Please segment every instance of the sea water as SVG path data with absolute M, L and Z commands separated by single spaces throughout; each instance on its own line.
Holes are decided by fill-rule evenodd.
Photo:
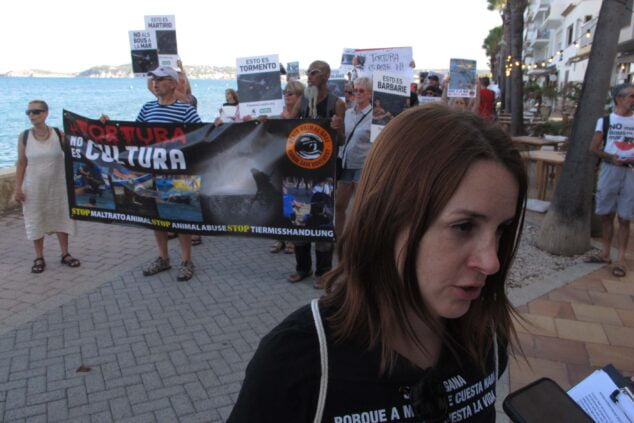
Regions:
M 149 92 L 145 78 L 46 78 L 24 77 L 0 77 L 0 168 L 14 166 L 17 156 L 17 140 L 20 133 L 32 126 L 25 113 L 29 100 L 42 99 L 48 103 L 49 109 L 48 125 L 63 128 L 62 111 L 67 110 L 86 117 L 96 119 L 102 114 L 106 114 L 113 120 L 134 121 L 140 109 L 145 102 L 153 100 L 154 96 Z M 236 88 L 236 80 L 190 80 L 192 92 L 198 99 L 198 112 L 204 122 L 211 122 L 218 116 L 220 107 L 225 100 L 224 93 L 226 88 Z

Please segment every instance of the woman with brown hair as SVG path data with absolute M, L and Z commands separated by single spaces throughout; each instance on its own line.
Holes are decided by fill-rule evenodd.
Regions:
M 355 204 L 338 245 L 339 263 L 326 277 L 326 296 L 294 312 L 262 340 L 247 370 L 242 389 L 229 422 L 257 421 L 357 421 L 440 422 L 449 421 L 488 422 L 495 420 L 495 384 L 507 363 L 507 346 L 515 336 L 510 317 L 514 311 L 505 293 L 505 282 L 521 233 L 528 178 L 520 155 L 513 147 L 508 136 L 473 113 L 450 109 L 438 103 L 410 109 L 399 115 L 381 132 L 368 156 L 357 190 Z

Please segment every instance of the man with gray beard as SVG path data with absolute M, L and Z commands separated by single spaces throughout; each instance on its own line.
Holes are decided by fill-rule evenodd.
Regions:
M 344 126 L 343 121 L 346 108 L 345 103 L 340 99 L 329 93 L 327 84 L 330 74 L 330 66 L 325 61 L 313 61 L 307 70 L 308 82 L 301 104 L 299 118 L 330 119 L 331 127 L 337 131 L 337 144 L 341 145 L 344 140 Z M 289 275 L 288 282 L 296 283 L 312 275 L 311 242 L 295 242 L 296 273 Z M 332 259 L 334 247 L 334 242 L 315 242 L 316 268 L 315 272 L 316 280 L 313 286 L 317 289 L 323 288 L 320 277 L 332 269 Z

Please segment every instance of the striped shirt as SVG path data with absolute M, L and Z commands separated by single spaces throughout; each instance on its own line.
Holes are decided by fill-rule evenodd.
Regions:
M 160 105 L 157 100 L 146 103 L 138 114 L 136 121 L 138 122 L 151 123 L 200 123 L 201 120 L 195 108 L 188 104 L 178 101 L 168 105 Z

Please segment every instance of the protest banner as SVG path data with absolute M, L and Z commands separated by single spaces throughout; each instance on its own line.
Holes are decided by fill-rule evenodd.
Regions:
M 418 100 L 420 105 L 431 103 L 442 102 L 442 98 L 441 97 L 423 96 L 418 96 Z
M 351 48 L 344 48 L 342 54 L 342 56 L 340 66 L 340 70 L 345 73 L 350 72 L 352 71 L 353 67 L 353 59 L 355 55 L 355 49 Z
M 286 71 L 287 81 L 295 80 L 299 80 L 300 79 L 299 68 L 299 63 L 300 62 L 297 61 L 293 62 L 288 62 L 287 65 Z
M 267 55 L 262 56 L 238 58 L 236 67 L 238 92 L 240 97 L 240 109 L 242 115 L 260 116 L 261 115 L 278 115 L 282 113 L 283 105 L 281 83 L 281 78 L 278 55 Z
M 137 30 L 135 31 L 129 31 L 129 36 L 132 64 L 132 71 L 136 77 L 146 76 L 147 72 L 156 69 L 159 65 L 158 55 L 156 45 L 155 35 L 153 31 L 145 30 Z
M 372 97 L 373 117 L 371 127 L 370 141 L 373 142 L 388 122 L 409 106 L 410 90 L 411 79 L 404 74 L 376 72 L 373 75 L 373 99 Z
M 467 97 L 474 98 L 476 95 L 476 60 L 460 59 L 450 59 L 450 63 L 449 84 L 447 93 L 447 97 Z
M 332 182 L 335 171 L 335 155 L 334 134 L 326 120 L 310 120 L 272 119 L 262 122 L 258 120 L 216 127 L 211 124 L 152 124 L 118 121 L 102 123 L 64 110 L 65 166 L 70 214 L 73 219 L 110 223 L 133 224 L 157 230 L 205 235 L 234 235 L 314 241 L 333 241 L 332 198 L 315 198 L 311 187 Z
M 413 71 L 411 64 L 413 61 L 413 53 L 411 47 L 396 47 L 394 48 L 355 49 L 355 58 L 353 58 L 353 65 L 364 73 L 371 73 L 378 72 L 403 74 L 411 78 Z
M 329 93 L 334 95 L 344 100 L 345 100 L 344 91 L 346 81 L 345 75 L 340 69 L 336 69 L 331 71 L 329 79 L 327 83 L 329 91 Z
M 178 54 L 176 34 L 175 19 L 175 15 L 146 15 L 144 17 L 146 30 L 155 31 L 155 36 L 159 62 L 160 66 L 169 66 L 177 69 Z

